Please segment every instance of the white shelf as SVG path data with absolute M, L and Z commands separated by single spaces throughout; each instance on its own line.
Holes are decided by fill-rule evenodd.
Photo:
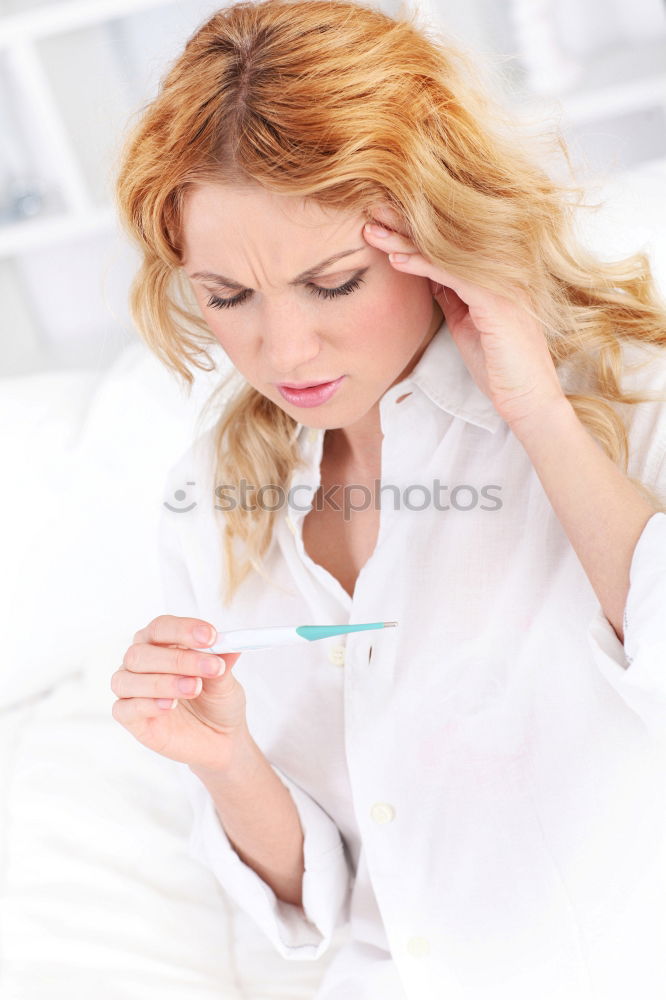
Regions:
M 0 258 L 16 255 L 60 243 L 64 243 L 90 236 L 113 232 L 118 224 L 115 212 L 110 206 L 85 213 L 60 214 L 49 217 L 39 217 L 0 227 Z
M 109 230 L 110 211 L 100 207 L 109 196 L 107 176 L 110 160 L 116 151 L 112 141 L 98 124 L 106 120 L 113 138 L 137 105 L 151 94 L 131 90 L 122 60 L 133 58 L 122 47 L 129 26 L 122 22 L 145 13 L 157 29 L 166 22 L 183 23 L 183 40 L 188 21 L 210 14 L 217 4 L 201 0 L 56 0 L 50 3 L 15 13 L 0 13 L 0 56 L 4 73 L 0 78 L 10 86 L 8 106 L 17 109 L 14 125 L 17 140 L 13 145 L 26 155 L 13 157 L 18 166 L 0 160 L 9 184 L 28 176 L 40 178 L 51 202 L 41 217 L 0 224 L 0 256 L 20 255 L 43 246 Z M 77 65 L 80 52 L 82 75 L 92 74 L 90 88 L 77 107 L 78 95 L 86 90 L 85 83 L 73 88 L 71 68 Z M 151 65 L 150 44 L 146 52 L 134 53 L 134 60 L 142 60 L 141 69 Z M 98 86 L 106 73 L 112 89 L 104 94 Z M 57 207 L 63 207 L 60 215 L 45 213 Z
M 65 2 L 55 3 L 22 13 L 0 16 L 0 48 L 5 48 L 22 43 L 34 41 L 46 36 L 79 29 L 105 21 L 123 18 L 132 14 L 180 2 L 183 0 L 65 0 Z

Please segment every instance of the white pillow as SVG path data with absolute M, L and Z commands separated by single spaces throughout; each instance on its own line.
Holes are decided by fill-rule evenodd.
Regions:
M 3 931 L 0 964 L 0 996 L 25 1000 L 141 998 L 147 1000 L 238 1000 L 242 997 L 306 1000 L 314 996 L 324 972 L 349 934 L 346 928 L 339 929 L 328 952 L 313 962 L 285 962 L 251 918 L 223 891 L 213 872 L 190 856 L 187 847 L 192 813 L 175 763 L 141 745 L 110 715 L 114 696 L 108 686 L 115 650 L 102 642 L 90 648 L 83 675 L 63 681 L 36 705 L 16 708 L 0 717 L 0 779 L 6 758 L 11 762 L 1 796 L 0 876 L 4 887 L 2 903 Z
M 80 671 L 88 650 L 102 639 L 118 643 L 119 662 L 135 631 L 161 611 L 161 581 L 157 559 L 157 529 L 165 475 L 192 439 L 201 407 L 230 364 L 221 350 L 210 349 L 217 366 L 216 371 L 198 373 L 190 397 L 141 341 L 127 347 L 106 374 L 59 372 L 4 380 L 0 394 L 0 425 L 13 429 L 0 440 L 10 500 L 0 526 L 4 563 L 2 605 L 5 620 L 2 665 L 0 669 L 0 709 L 51 688 L 60 678 Z
M 7 377 L 0 380 L 0 461 L 4 470 L 2 494 L 0 498 L 0 548 L 4 570 L 0 576 L 0 601 L 3 641 L 2 659 L 0 663 L 0 705 L 13 702 L 48 685 L 50 670 L 49 662 L 37 662 L 27 654 L 42 627 L 49 628 L 51 623 L 48 605 L 45 609 L 36 595 L 48 595 L 53 582 L 49 577 L 51 540 L 58 532 L 60 521 L 60 497 L 67 484 L 72 456 L 76 451 L 82 421 L 92 399 L 98 379 L 95 373 L 87 371 L 66 371 Z

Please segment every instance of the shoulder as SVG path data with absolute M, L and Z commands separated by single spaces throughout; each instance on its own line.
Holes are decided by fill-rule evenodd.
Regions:
M 196 511 L 200 514 L 212 507 L 212 498 L 214 493 L 215 449 L 215 427 L 211 427 L 192 440 L 176 459 L 166 472 L 163 488 L 163 508 L 173 515 Z M 199 517 L 194 518 L 180 519 L 189 523 L 194 520 L 198 521 Z
M 165 482 L 171 484 L 186 475 L 197 473 L 197 475 L 210 474 L 210 467 L 214 459 L 215 450 L 214 443 L 214 437 L 215 427 L 210 427 L 194 438 L 176 458 L 166 472 Z

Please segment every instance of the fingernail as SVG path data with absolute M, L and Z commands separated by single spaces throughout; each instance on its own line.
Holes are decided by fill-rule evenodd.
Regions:
M 177 686 L 180 692 L 188 695 L 197 693 L 197 695 L 201 692 L 202 680 L 200 677 L 195 678 L 189 677 L 182 677 L 177 680 Z
M 386 237 L 390 235 L 389 231 L 381 226 L 373 223 L 369 223 L 364 227 L 373 235 L 380 237 Z
M 175 708 L 178 702 L 177 699 L 156 699 L 157 706 L 163 709 L 170 709 Z
M 193 630 L 193 635 L 196 641 L 208 645 L 212 644 L 217 634 L 208 626 L 196 626 Z
M 391 253 L 388 255 L 391 262 L 400 263 L 406 262 L 409 258 L 409 254 L 399 253 Z
M 215 658 L 209 656 L 200 659 L 198 663 L 198 668 L 201 673 L 207 676 L 216 676 L 219 668 Z
M 223 658 L 216 656 L 215 659 L 209 657 L 204 660 L 200 661 L 199 668 L 206 676 L 215 677 L 221 676 L 224 672 L 226 665 Z

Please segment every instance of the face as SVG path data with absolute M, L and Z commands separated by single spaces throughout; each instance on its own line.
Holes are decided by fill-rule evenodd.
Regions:
M 203 184 L 190 188 L 185 201 L 183 221 L 183 267 L 190 280 L 205 321 L 235 367 L 253 387 L 302 424 L 326 429 L 368 426 L 374 417 L 378 425 L 378 401 L 388 388 L 410 372 L 441 322 L 441 313 L 432 296 L 428 279 L 394 271 L 386 254 L 365 242 L 363 234 L 364 217 L 340 212 L 300 198 L 268 192 L 263 189 Z M 306 407 L 282 395 L 279 385 L 301 386 L 341 379 L 331 397 Z M 313 276 L 302 275 L 335 255 L 340 256 Z

